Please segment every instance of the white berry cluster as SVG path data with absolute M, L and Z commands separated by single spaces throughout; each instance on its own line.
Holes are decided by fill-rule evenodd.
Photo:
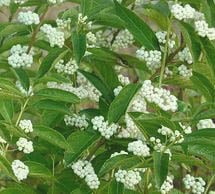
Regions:
M 153 86 L 150 80 L 145 80 L 143 84 L 141 89 L 142 95 L 146 100 L 152 103 L 154 103 L 159 106 L 159 107 L 165 111 L 170 111 L 174 112 L 177 111 L 178 106 L 177 102 L 177 98 L 175 96 L 171 95 L 169 91 L 165 89 L 161 88 L 157 88 Z
M 112 47 L 115 51 L 116 50 L 124 48 L 128 48 L 130 44 L 131 45 L 132 45 L 134 41 L 134 38 L 132 34 L 126 29 L 121 31 L 120 31 L 118 35 L 116 36 L 115 40 L 112 45 Z
M 33 143 L 32 141 L 28 141 L 26 138 L 20 137 L 18 141 L 16 143 L 17 146 L 19 151 L 22 151 L 26 154 L 32 153 L 34 151 L 33 147 Z
M 166 180 L 165 180 L 160 189 L 161 193 L 162 194 L 168 194 L 170 190 L 172 190 L 174 188 L 173 183 L 173 176 L 167 176 Z
M 57 27 L 61 29 L 66 29 L 70 28 L 71 19 L 69 18 L 66 20 L 58 18 L 56 20 Z
M 78 161 L 72 165 L 72 168 L 75 174 L 79 176 L 79 177 L 83 179 L 83 177 L 85 181 L 90 188 L 91 189 L 98 189 L 100 184 L 100 182 L 96 174 L 95 173 L 94 169 L 92 165 L 89 161 L 84 160 L 80 160 Z
M 115 89 L 114 87 L 113 93 L 114 91 L 114 96 L 118 96 L 121 91 L 123 88 L 120 84 L 119 87 L 118 85 Z
M 156 31 L 156 36 L 158 40 L 158 41 L 162 46 L 166 44 L 167 32 L 165 31 L 158 31 L 157 33 Z M 174 33 L 171 38 L 168 42 L 168 47 L 171 49 L 173 49 L 176 43 L 174 39 L 175 39 L 176 35 Z
M 25 24 L 26 25 L 30 25 L 34 24 L 38 25 L 40 23 L 40 19 L 38 14 L 31 11 L 26 11 L 28 12 L 19 12 L 17 20 L 21 23 Z
M 150 149 L 143 141 L 139 140 L 132 142 L 128 144 L 128 151 L 133 153 L 135 155 L 145 157 L 150 156 Z
M 204 20 L 198 20 L 200 21 L 196 21 L 195 24 L 195 29 L 197 32 L 199 36 L 204 37 L 208 37 L 209 40 L 215 40 L 215 28 L 211 28 L 207 25 L 209 24 Z
M 78 66 L 75 60 L 71 59 L 65 64 L 64 65 L 64 60 L 62 59 L 58 61 L 55 65 L 55 69 L 56 69 L 58 73 L 64 73 L 70 75 L 72 75 L 77 72 L 78 68 Z
M 128 85 L 130 82 L 129 77 L 125 76 L 121 74 L 119 74 L 118 77 L 119 82 L 124 86 Z
M 126 128 L 121 128 L 117 136 L 119 138 L 135 138 L 140 139 L 142 138 L 142 134 L 138 128 L 128 114 L 125 115 L 125 120 Z
M 45 25 L 41 26 L 40 30 L 45 34 L 49 41 L 51 47 L 54 47 L 56 45 L 61 48 L 64 46 L 64 40 L 65 42 L 64 33 L 58 29 L 53 27 L 49 24 L 43 24 Z
M 55 88 L 59 89 L 73 93 L 79 97 L 81 99 L 89 98 L 90 99 L 97 102 L 99 101 L 99 96 L 100 98 L 101 94 L 91 83 L 87 82 L 84 83 L 77 87 L 74 87 L 73 84 L 69 83 L 62 83 L 52 82 L 48 82 L 47 85 L 48 88 Z
M 89 31 L 86 35 L 87 41 L 87 47 L 90 48 L 97 47 L 97 38 L 95 34 L 90 31 L 90 33 Z
M 155 70 L 160 67 L 161 64 L 162 54 L 160 51 L 156 50 L 152 50 L 148 51 L 143 47 L 140 48 L 140 49 L 136 51 L 136 56 L 140 59 L 145 61 L 148 68 L 153 71 L 154 70 Z
M 183 182 L 184 184 L 186 189 L 191 190 L 193 194 L 200 194 L 204 193 L 205 189 L 205 185 L 206 185 L 205 181 L 200 177 L 196 177 L 192 176 L 189 174 L 188 174 L 183 178 Z
M 125 187 L 129 189 L 134 189 L 135 187 L 141 180 L 140 172 L 133 170 L 127 170 L 129 171 L 119 169 L 115 174 L 116 181 L 124 184 Z
M 93 129 L 99 131 L 103 137 L 107 138 L 105 139 L 110 139 L 110 137 L 114 135 L 117 131 L 118 127 L 118 125 L 113 123 L 111 124 L 109 124 L 107 120 L 106 122 L 103 116 L 97 116 L 95 117 L 94 117 L 91 121 L 93 125 Z
M 129 153 L 123 150 L 119 151 L 121 152 L 115 152 L 112 154 L 111 154 L 110 158 L 120 155 L 127 155 Z
M 68 126 L 73 126 L 81 129 L 82 130 L 88 127 L 88 123 L 85 115 L 84 114 L 82 115 L 73 114 L 72 116 L 66 115 L 64 117 L 65 124 Z
M 28 47 L 26 46 L 21 46 L 19 43 L 18 45 L 14 45 L 11 49 L 10 52 L 10 56 L 8 57 L 8 61 L 9 65 L 10 65 L 15 68 L 26 67 L 31 67 L 31 66 L 33 63 L 33 58 L 32 53 L 27 53 Z
M 33 132 L 33 126 L 31 120 L 20 120 L 19 125 L 19 126 L 25 133 L 29 133 Z
M 92 22 L 90 21 L 88 21 L 88 17 L 87 16 L 83 16 L 83 14 L 81 13 L 79 13 L 78 18 L 78 26 L 88 30 L 89 28 L 90 30 L 92 26 Z
M 123 87 L 124 86 L 128 85 L 130 82 L 129 78 L 128 77 L 121 74 L 119 74 L 118 77 L 119 82 L 120 82 L 123 86 L 119 85 L 119 86 L 116 87 L 113 91 L 115 96 L 117 96 L 123 88 Z
M 28 96 L 32 96 L 33 94 L 33 89 L 31 85 L 28 90 L 28 91 L 24 88 L 23 87 L 20 81 L 16 81 L 16 86 L 23 95 L 27 97 Z
M 175 4 L 171 7 L 171 11 L 173 15 L 173 16 L 179 20 L 194 20 L 195 25 L 195 29 L 197 32 L 199 36 L 204 37 L 208 37 L 210 41 L 211 40 L 215 40 L 215 28 L 210 28 L 208 24 L 205 20 L 204 14 L 201 14 L 203 13 L 197 11 L 188 4 L 187 3 L 184 7 L 179 4 Z
M 49 3 L 54 4 L 59 4 L 64 2 L 66 0 L 48 0 Z
M 169 149 L 166 149 L 166 146 L 163 144 L 162 144 L 160 139 L 159 138 L 151 137 L 150 136 L 150 141 L 153 145 L 154 150 L 158 152 L 162 152 L 165 151 L 165 153 L 169 153 L 171 157 L 171 153 Z
M 14 160 L 12 163 L 12 169 L 14 174 L 17 178 L 19 181 L 26 179 L 29 173 L 29 169 L 28 166 L 25 165 L 22 161 L 18 160 Z
M 180 61 L 187 62 L 188 64 L 192 64 L 193 62 L 192 56 L 190 51 L 188 47 L 185 48 L 181 51 L 178 53 L 178 57 Z
M 167 136 L 171 136 L 173 132 L 172 131 L 172 130 L 164 126 L 162 126 L 162 127 L 158 129 L 158 133 L 160 133 L 162 135 Z
M 165 70 L 164 74 L 165 72 L 164 76 L 165 78 L 170 77 L 173 75 L 173 71 L 171 70 L 167 67 L 166 66 Z
M 200 120 L 197 124 L 197 129 L 211 128 L 215 128 L 215 125 L 212 119 L 202 119 L 204 120 Z
M 0 7 L 5 6 L 9 6 L 11 1 L 12 0 L 0 0 Z
M 187 66 L 186 66 L 183 64 L 178 67 L 178 71 L 179 75 L 183 76 L 181 77 L 190 78 L 192 75 L 192 69 L 188 69 Z

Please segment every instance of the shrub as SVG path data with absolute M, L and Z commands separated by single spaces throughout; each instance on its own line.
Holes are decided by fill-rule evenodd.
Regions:
M 199 194 L 214 193 L 214 173 L 215 151 L 214 147 L 215 133 L 215 125 L 213 121 L 215 117 L 215 44 L 215 4 L 213 0 L 182 0 L 178 2 L 162 0 L 150 1 L 134 0 L 0 0 L 1 13 L 6 15 L 8 22 L 1 22 L 0 27 L 0 150 L 1 187 L 0 194 L 45 194 L 152 194 L 171 194 L 190 193 Z M 58 10 L 57 19 L 52 14 L 53 10 Z M 58 9 L 63 4 L 64 10 Z

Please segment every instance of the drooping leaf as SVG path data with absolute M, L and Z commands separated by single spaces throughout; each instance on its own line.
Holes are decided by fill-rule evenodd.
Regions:
M 214 100 L 215 91 L 213 86 L 212 84 L 206 77 L 199 73 L 195 72 L 193 72 L 193 76 L 190 78 L 192 82 L 198 91 L 202 93 L 201 94 L 205 97 L 208 102 L 213 102 Z
M 24 70 L 20 68 L 15 68 L 17 69 L 11 69 L 14 73 L 17 78 L 20 82 L 23 88 L 27 91 L 28 91 L 30 86 L 30 82 L 29 77 L 25 70 Z
M 98 140 L 100 136 L 96 133 L 85 131 L 79 131 L 72 133 L 67 139 L 68 144 L 69 144 L 68 148 L 65 153 L 65 160 L 66 164 L 70 164 L 71 162 L 75 160 L 87 149 Z
M 194 62 L 197 62 L 200 56 L 201 52 L 201 44 L 199 42 L 199 38 L 196 33 L 192 26 L 187 23 L 183 22 L 180 23 L 180 24 L 184 39 L 185 39 L 185 41 L 188 45 L 189 49 L 191 52 L 192 56 L 194 60 Z
M 29 176 L 35 177 L 46 178 L 52 178 L 52 174 L 50 170 L 45 166 L 43 164 L 32 161 L 26 161 L 25 163 L 29 168 Z
M 39 78 L 43 77 L 50 69 L 55 62 L 56 60 L 57 62 L 58 58 L 60 58 L 64 56 L 64 55 L 69 51 L 64 48 L 55 48 L 54 50 L 53 48 L 43 60 L 38 71 L 37 76 Z
M 123 169 L 129 169 L 133 167 L 138 167 L 139 164 L 139 167 L 146 165 L 142 161 L 139 157 L 130 155 L 118 155 L 120 156 L 116 156 L 109 159 L 105 162 L 99 172 L 99 176 L 102 176 L 112 170 L 115 169 L 119 168 L 119 167 Z
M 79 64 L 81 60 L 85 53 L 86 49 L 86 36 L 85 34 L 80 32 L 75 31 L 72 33 L 72 37 L 73 51 L 74 55 L 77 63 Z
M 46 99 L 50 99 L 58 101 L 66 102 L 71 103 L 77 103 L 81 100 L 74 94 L 63 90 L 51 88 L 47 88 L 45 89 L 39 90 L 39 91 L 35 93 L 35 97 L 36 96 L 42 97 Z
M 125 23 L 126 28 L 134 35 L 134 37 L 138 43 L 150 50 L 160 50 L 158 41 L 154 33 L 148 25 L 133 12 L 130 10 L 121 5 L 115 0 L 114 1 L 116 9 L 116 13 Z
M 159 188 L 161 187 L 163 183 L 166 179 L 168 172 L 169 159 L 169 155 L 161 152 L 154 152 L 153 155 L 153 162 L 154 172 L 156 184 L 158 187 Z
M 117 122 L 126 111 L 129 105 L 129 104 L 133 97 L 136 93 L 140 87 L 140 84 L 130 84 L 126 86 L 125 86 L 119 94 L 113 101 L 110 106 L 108 114 L 108 120 L 110 123 L 115 122 Z
M 46 141 L 63 149 L 67 149 L 68 148 L 68 144 L 66 140 L 63 135 L 56 130 L 50 128 L 45 126 L 36 126 L 35 125 L 33 134 Z
M 0 100 L 0 113 L 5 120 L 5 121 L 10 122 L 11 122 L 13 117 L 14 109 L 13 101 L 9 100 Z

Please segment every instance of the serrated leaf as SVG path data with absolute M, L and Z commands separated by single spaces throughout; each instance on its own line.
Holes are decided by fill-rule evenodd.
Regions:
M 45 126 L 35 126 L 34 129 L 33 134 L 46 141 L 63 149 L 67 149 L 68 148 L 68 144 L 66 140 L 63 135 L 56 130 L 53 129 Z
M 113 98 L 113 92 L 108 89 L 107 87 L 100 78 L 93 74 L 85 71 L 80 70 L 80 71 L 84 76 L 85 78 L 86 76 L 87 80 L 89 80 L 95 87 L 96 88 L 100 91 L 104 98 L 109 102 L 111 102 Z
M 43 60 L 38 71 L 37 76 L 39 78 L 43 77 L 51 68 L 52 66 L 58 59 L 59 58 L 63 57 L 63 56 L 69 51 L 64 48 L 55 48 L 54 50 L 53 48 Z
M 69 114 L 70 112 L 69 108 L 67 107 L 65 103 L 61 102 L 59 102 L 51 100 L 40 100 L 32 104 L 33 107 L 37 109 L 46 110 L 57 111 L 62 113 Z
M 188 45 L 189 49 L 191 52 L 192 56 L 194 60 L 194 62 L 197 62 L 200 56 L 201 52 L 201 44 L 198 42 L 200 41 L 198 36 L 195 31 L 193 27 L 187 23 L 181 22 L 180 24 L 184 39 L 185 39 L 185 41 Z
M 17 78 L 20 82 L 23 88 L 27 91 L 29 90 L 30 85 L 30 81 L 28 75 L 25 70 L 24 70 L 20 68 L 14 68 L 16 69 L 11 69 L 14 73 Z
M 169 154 L 167 154 L 160 152 L 154 152 L 153 155 L 153 163 L 155 179 L 157 187 L 160 188 L 165 180 L 166 180 L 166 178 L 168 174 L 169 157 Z
M 0 113 L 5 120 L 5 121 L 10 122 L 12 121 L 14 110 L 13 101 L 9 100 L 0 100 Z
M 139 43 L 146 48 L 150 50 L 160 50 L 159 44 L 157 39 L 154 33 L 150 27 L 141 19 L 135 14 L 135 13 L 119 4 L 116 0 L 114 0 L 116 11 L 116 13 L 125 23 L 126 28 L 134 35 L 134 37 L 137 41 Z
M 35 177 L 46 178 L 52 178 L 52 174 L 50 170 L 45 166 L 43 164 L 32 161 L 25 161 L 25 163 L 29 168 L 29 176 Z
M 68 148 L 65 153 L 65 160 L 66 164 L 69 164 L 75 160 L 87 149 L 98 140 L 100 136 L 96 133 L 85 131 L 78 131 L 73 133 L 67 138 L 68 146 L 69 144 Z
M 44 88 L 46 89 L 42 89 L 35 93 L 35 96 L 37 96 L 53 100 L 65 102 L 72 103 L 79 103 L 80 101 L 80 99 L 74 94 L 73 93 L 58 89 L 50 88 Z
M 199 73 L 195 72 L 193 72 L 193 76 L 190 78 L 193 84 L 198 91 L 202 93 L 201 94 L 205 97 L 208 102 L 213 102 L 214 100 L 215 91 L 213 86 L 212 84 L 206 77 Z
M 116 122 L 120 119 L 122 115 L 124 115 L 129 105 L 129 104 L 133 97 L 136 93 L 140 87 L 140 84 L 130 84 L 126 86 L 125 86 L 119 94 L 113 101 L 110 106 L 108 113 L 108 120 L 110 123 L 115 122 Z
M 125 169 L 129 169 L 140 166 L 144 166 L 144 164 L 140 158 L 136 156 L 128 155 L 120 155 L 113 157 L 107 160 L 103 165 L 99 172 L 99 176 L 103 176 L 105 174 L 114 169 L 120 168 Z
M 207 61 L 210 66 L 212 75 L 214 78 L 215 72 L 215 47 L 212 43 L 208 38 L 200 38 L 202 47 L 204 51 L 205 56 L 206 56 Z
M 86 34 L 85 34 L 81 32 L 74 31 L 72 34 L 72 40 L 73 50 L 74 56 L 76 60 L 77 63 L 79 64 L 81 60 L 85 53 L 86 49 Z

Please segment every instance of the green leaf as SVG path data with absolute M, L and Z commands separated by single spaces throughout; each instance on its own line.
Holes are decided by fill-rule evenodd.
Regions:
M 213 0 L 204 0 L 206 1 L 202 1 L 202 12 L 203 12 L 207 22 L 208 23 L 210 27 L 214 27 L 215 25 L 215 20 L 214 22 L 215 14 L 215 4 Z
M 31 105 L 33 106 L 33 107 L 37 109 L 46 110 L 57 111 L 62 113 L 69 114 L 70 112 L 69 108 L 67 107 L 65 103 L 61 102 L 57 102 L 52 100 L 40 100 Z
M 167 154 L 159 152 L 154 152 L 153 155 L 153 160 L 154 174 L 157 187 L 160 188 L 165 180 L 166 180 L 166 178 L 168 174 L 169 157 L 169 154 Z
M 10 162 L 2 155 L 0 155 L 0 167 L 2 172 L 8 176 L 14 179 L 15 181 L 16 179 L 13 174 Z
M 181 22 L 180 24 L 184 39 L 185 39 L 185 41 L 188 45 L 189 49 L 191 52 L 192 56 L 194 60 L 194 62 L 197 62 L 200 56 L 201 52 L 201 44 L 198 42 L 200 41 L 199 38 L 194 29 L 191 25 L 187 23 Z
M 212 75 L 214 78 L 215 72 L 215 47 L 212 43 L 208 38 L 200 38 L 202 47 L 204 51 L 204 53 L 206 57 L 207 61 L 211 68 Z
M 140 46 L 145 46 L 147 49 L 152 50 L 160 50 L 159 44 L 157 39 L 154 33 L 150 27 L 134 13 L 130 10 L 126 8 L 121 5 L 115 0 L 114 0 L 116 11 L 116 13 L 125 23 L 126 28 L 133 34 L 135 39 L 142 45 Z
M 215 161 L 215 152 L 214 148 L 215 144 L 215 130 L 214 128 L 211 128 L 207 129 L 202 129 L 194 132 L 190 134 L 185 136 L 184 142 L 181 144 L 187 146 L 187 152 L 196 156 L 202 157 L 208 160 Z
M 140 130 L 143 134 L 145 138 L 154 137 L 162 138 L 161 137 L 156 130 L 162 126 L 160 125 L 173 129 L 171 130 L 175 130 L 176 129 L 176 125 L 170 120 L 167 118 L 160 115 L 158 115 L 150 113 L 144 113 L 134 112 L 130 112 L 129 115 L 132 119 L 136 125 Z
M 21 24 L 20 24 L 11 23 L 7 24 L 3 30 L 0 30 L 0 38 L 7 37 L 5 36 L 10 36 L 20 32 L 27 32 L 29 31 L 29 27 L 25 25 Z
M 114 169 L 118 168 L 127 169 L 131 169 L 135 167 L 143 167 L 145 165 L 139 157 L 131 155 L 120 155 L 113 157 L 107 160 L 103 165 L 99 172 L 99 175 L 100 177 Z
M 48 54 L 43 60 L 38 71 L 37 77 L 40 78 L 44 76 L 51 68 L 54 63 L 58 61 L 58 59 L 63 57 L 63 56 L 69 51 L 64 48 L 55 48 L 50 51 L 49 52 Z
M 13 101 L 9 100 L 0 100 L 0 113 L 5 120 L 5 121 L 10 122 L 12 121 L 14 110 Z
M 79 32 L 75 31 L 72 33 L 72 37 L 73 51 L 74 55 L 77 63 L 79 64 L 81 60 L 85 53 L 86 49 L 86 34 Z
M 111 0 L 81 0 L 81 8 L 83 15 L 87 15 L 91 20 L 93 18 L 103 10 L 106 8 L 108 8 L 112 6 L 113 6 L 113 4 Z
M 112 180 L 108 189 L 108 194 L 124 194 L 124 185 L 123 184 L 118 182 L 114 179 L 115 180 Z
M 80 71 L 84 76 L 85 77 L 99 90 L 105 99 L 109 102 L 111 102 L 113 98 L 113 92 L 108 89 L 107 87 L 100 78 L 93 74 L 85 71 L 80 70 Z
M 169 193 L 170 194 L 184 194 L 184 193 L 176 189 L 172 189 Z
M 67 139 L 68 145 L 69 143 L 68 149 L 65 153 L 65 161 L 67 165 L 74 161 L 75 160 L 87 149 L 98 140 L 100 136 L 96 133 L 88 131 L 79 131 L 72 133 Z
M 66 140 L 62 134 L 55 130 L 51 128 L 44 126 L 36 126 L 35 125 L 33 134 L 46 141 L 63 149 L 67 149 L 68 148 L 68 144 Z
M 214 88 L 212 84 L 206 77 L 199 73 L 195 72 L 193 72 L 193 76 L 190 78 L 196 89 L 205 97 L 208 102 L 212 102 L 214 101 L 214 97 L 215 93 Z
M 35 177 L 46 178 L 52 178 L 52 174 L 50 170 L 45 166 L 43 164 L 32 161 L 26 161 L 25 163 L 29 168 L 29 176 Z
M 35 93 L 35 96 L 37 96 L 53 100 L 65 102 L 72 103 L 79 103 L 80 101 L 80 99 L 74 94 L 73 93 L 58 89 L 50 88 L 45 88 L 47 89 L 42 89 Z
M 140 87 L 140 84 L 130 84 L 126 86 L 125 86 L 119 94 L 113 101 L 110 106 L 108 114 L 108 120 L 110 123 L 115 122 L 116 122 L 120 119 L 122 115 L 124 115 L 129 105 L 129 104 L 133 97 L 136 93 Z
M 11 68 L 12 72 L 16 75 L 17 78 L 20 82 L 23 88 L 27 91 L 29 90 L 30 85 L 30 81 L 28 76 L 25 70 L 24 70 L 20 68 L 14 68 L 16 69 Z

